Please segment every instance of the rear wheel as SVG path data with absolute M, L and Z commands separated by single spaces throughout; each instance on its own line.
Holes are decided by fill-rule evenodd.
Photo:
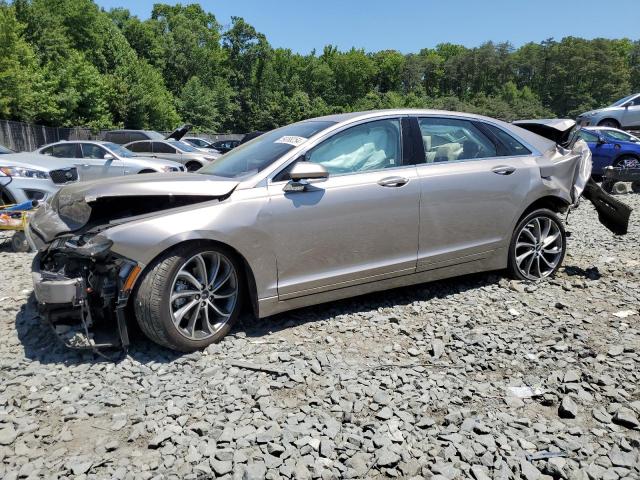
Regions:
M 640 193 L 640 181 L 635 181 L 631 183 L 631 188 L 634 193 Z
M 640 159 L 634 156 L 629 155 L 625 155 L 617 159 L 613 164 L 613 168 L 640 168 Z
M 200 349 L 223 338 L 229 331 L 236 320 L 241 306 L 242 293 L 241 270 L 234 256 L 228 249 L 214 245 L 190 244 L 172 250 L 156 261 L 145 275 L 135 295 L 135 314 L 142 330 L 151 340 L 161 345 L 180 351 L 192 351 Z
M 189 162 L 185 165 L 187 170 L 191 172 L 199 170 L 202 166 L 200 163 L 193 161 L 194 162 Z
M 612 128 L 620 128 L 620 126 L 619 122 L 613 119 L 604 119 L 598 123 L 598 126 L 600 126 Z
M 16 231 L 13 235 L 11 241 L 12 251 L 20 253 L 29 252 L 31 248 L 23 231 Z
M 566 249 L 566 233 L 560 220 L 553 211 L 546 209 L 539 209 L 530 213 L 519 222 L 514 232 L 509 248 L 508 269 L 510 274 L 517 279 L 534 281 L 549 277 L 556 273 L 563 261 Z

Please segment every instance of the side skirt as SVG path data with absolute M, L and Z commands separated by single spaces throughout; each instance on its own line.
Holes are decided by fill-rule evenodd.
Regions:
M 506 268 L 507 254 L 506 249 L 499 249 L 491 257 L 444 267 L 436 268 L 412 274 L 375 281 L 319 293 L 284 300 L 280 300 L 276 297 L 263 298 L 258 300 L 259 317 L 262 318 L 286 311 L 327 302 L 361 295 L 374 292 L 423 283 L 469 274 L 502 269 Z

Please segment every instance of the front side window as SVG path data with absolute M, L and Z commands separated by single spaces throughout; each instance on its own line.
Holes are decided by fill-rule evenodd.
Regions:
M 624 132 L 615 130 L 604 130 L 604 134 L 611 139 L 620 141 L 637 142 L 639 141 L 638 138 Z
M 168 144 L 163 142 L 153 142 L 152 148 L 154 153 L 176 154 L 177 152 L 175 148 Z
M 370 171 L 401 166 L 401 146 L 400 123 L 399 119 L 388 119 L 375 121 L 355 126 L 338 133 L 314 148 L 307 155 L 307 161 L 323 165 L 331 175 Z
M 126 148 L 132 152 L 147 153 L 151 152 L 151 143 L 147 141 L 139 141 L 141 142 L 136 142 L 129 145 Z
M 168 143 L 175 147 L 179 150 L 183 152 L 187 152 L 190 153 L 194 152 L 198 152 L 198 150 L 193 146 L 185 142 L 181 141 L 172 140 L 168 140 Z
M 419 119 L 419 124 L 424 146 L 427 163 L 442 162 L 449 162 L 494 157 L 498 156 L 495 144 L 476 127 L 471 121 L 458 119 L 426 117 Z
M 83 158 L 100 159 L 104 159 L 104 157 L 108 152 L 98 145 L 92 144 L 81 144 L 82 150 Z

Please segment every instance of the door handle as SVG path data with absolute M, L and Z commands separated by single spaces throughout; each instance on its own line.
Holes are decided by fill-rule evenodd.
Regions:
M 380 186 L 389 187 L 400 187 L 408 183 L 409 179 L 404 177 L 396 176 L 392 176 L 390 177 L 386 177 L 382 179 L 377 182 Z
M 509 175 L 515 172 L 516 168 L 511 166 L 497 166 L 492 169 L 492 172 L 497 174 L 500 175 Z
M 85 168 L 89 168 L 91 166 L 88 164 L 83 164 L 82 166 Z

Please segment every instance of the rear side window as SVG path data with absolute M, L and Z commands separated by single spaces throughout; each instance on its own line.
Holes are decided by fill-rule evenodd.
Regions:
M 103 159 L 108 152 L 100 146 L 93 144 L 82 144 L 82 148 L 83 158 L 99 159 Z
M 481 124 L 488 129 L 500 142 L 505 149 L 503 152 L 499 152 L 501 156 L 507 156 L 530 155 L 531 151 L 523 145 L 520 142 L 500 128 L 490 124 Z
M 163 142 L 153 142 L 153 152 L 156 153 L 176 154 L 177 152 L 175 148 Z
M 498 156 L 495 144 L 470 121 L 458 119 L 426 117 L 419 119 L 419 125 L 425 152 L 425 161 L 429 163 L 463 161 L 494 157 Z
M 77 151 L 78 149 L 76 144 L 58 144 L 47 148 L 42 151 L 43 154 L 52 156 L 60 158 L 79 158 L 80 156 Z
M 598 140 L 598 136 L 590 132 L 588 132 L 584 130 L 580 130 L 578 134 L 578 136 L 587 142 L 597 142 Z
M 126 148 L 134 152 L 151 152 L 151 146 L 150 142 L 147 142 L 144 141 L 135 143 L 132 144 L 127 146 Z

